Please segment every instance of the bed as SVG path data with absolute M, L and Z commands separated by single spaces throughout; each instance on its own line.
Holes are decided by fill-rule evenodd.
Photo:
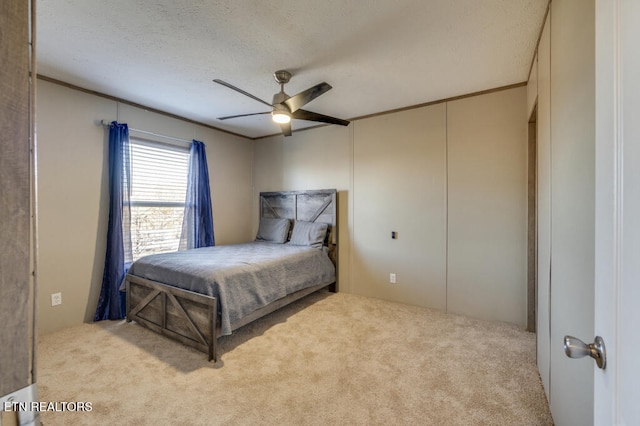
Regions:
M 268 192 L 260 193 L 260 222 L 256 240 L 250 243 L 212 247 L 146 256 L 134 262 L 125 278 L 124 285 L 127 294 L 126 319 L 206 353 L 209 360 L 218 361 L 217 339 L 255 320 L 314 292 L 328 287 L 330 291 L 338 291 L 337 274 L 338 263 L 337 194 L 335 189 L 327 190 Z

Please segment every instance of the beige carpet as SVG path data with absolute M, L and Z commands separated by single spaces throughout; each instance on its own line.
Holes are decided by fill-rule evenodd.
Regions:
M 93 404 L 91 412 L 43 412 L 40 418 L 45 425 L 93 424 L 106 425 L 239 425 L 370 425 L 375 424 L 472 425 L 546 425 L 552 422 L 535 363 L 535 336 L 512 325 L 484 322 L 425 309 L 342 293 L 334 294 L 321 292 L 287 307 L 220 340 L 221 360 L 216 364 L 208 363 L 204 354 L 155 334 L 134 323 L 120 321 L 86 324 L 44 336 L 40 340 L 38 374 L 40 401 L 88 401 Z

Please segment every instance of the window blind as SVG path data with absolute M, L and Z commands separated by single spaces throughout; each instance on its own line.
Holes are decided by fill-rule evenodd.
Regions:
M 140 139 L 131 138 L 131 195 L 130 199 L 131 217 L 131 232 L 133 260 L 151 254 L 178 250 L 184 212 L 188 176 L 189 152 L 187 148 Z

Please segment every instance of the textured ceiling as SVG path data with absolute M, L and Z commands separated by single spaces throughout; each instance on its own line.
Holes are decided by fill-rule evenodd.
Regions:
M 293 95 L 322 81 L 329 82 L 333 89 L 306 105 L 307 110 L 346 119 L 367 115 L 526 81 L 548 0 L 285 0 L 277 1 L 243 0 L 210 1 L 200 0 L 37 0 L 36 17 L 38 74 L 197 121 L 252 138 L 279 133 L 279 129 L 267 115 L 220 121 L 215 117 L 265 111 L 268 107 L 211 81 L 218 77 L 268 102 L 279 89 L 271 74 L 276 70 L 288 69 L 294 77 L 285 87 L 287 94 Z M 316 124 L 312 122 L 294 120 L 293 130 Z

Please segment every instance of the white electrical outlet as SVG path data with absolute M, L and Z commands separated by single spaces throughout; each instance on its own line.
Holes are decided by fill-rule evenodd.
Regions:
M 390 273 L 389 280 L 389 282 L 395 284 L 396 282 L 396 274 L 394 273 Z
M 55 306 L 63 304 L 62 303 L 62 297 L 60 292 L 56 293 L 51 294 L 51 306 Z

